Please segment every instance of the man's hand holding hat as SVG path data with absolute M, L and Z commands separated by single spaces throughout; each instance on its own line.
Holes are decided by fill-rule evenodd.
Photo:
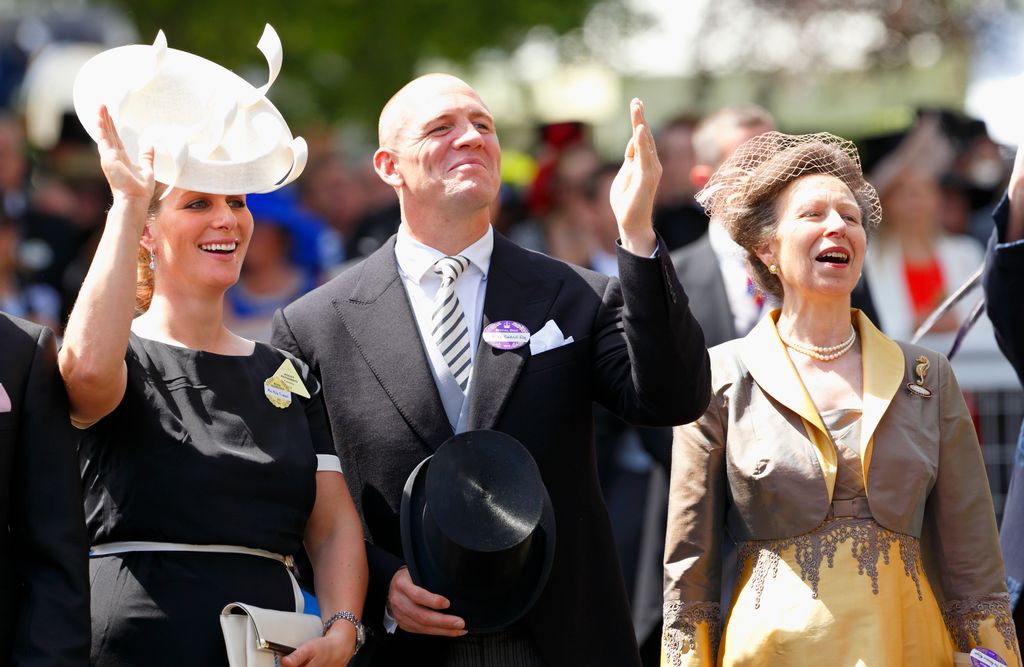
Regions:
M 529 611 L 545 586 L 554 557 L 555 528 L 552 504 L 530 451 L 509 434 L 490 430 L 473 430 L 454 435 L 412 472 L 406 482 L 401 508 L 401 529 L 404 555 L 408 566 L 393 576 L 388 597 L 392 614 L 402 628 L 411 632 L 455 637 L 471 632 L 490 632 L 509 627 Z
M 388 593 L 388 608 L 400 628 L 408 632 L 441 636 L 454 637 L 466 635 L 465 624 L 463 618 L 438 611 L 449 608 L 450 603 L 447 599 L 418 586 L 412 580 L 407 568 L 403 567 L 393 576 Z

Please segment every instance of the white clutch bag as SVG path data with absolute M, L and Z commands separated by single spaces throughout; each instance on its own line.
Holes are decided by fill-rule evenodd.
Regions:
M 323 625 L 319 617 L 309 614 L 265 609 L 237 602 L 226 605 L 221 612 L 220 621 L 224 637 L 230 667 L 276 667 L 277 656 L 288 655 L 304 642 L 323 635 Z

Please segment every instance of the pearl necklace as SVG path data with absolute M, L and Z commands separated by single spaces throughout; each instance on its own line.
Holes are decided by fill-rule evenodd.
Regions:
M 811 345 L 792 342 L 784 338 L 780 335 L 782 342 L 791 349 L 806 356 L 822 361 L 826 362 L 834 360 L 846 354 L 853 346 L 856 339 L 856 331 L 851 324 L 851 332 L 849 338 L 837 345 L 828 347 Z

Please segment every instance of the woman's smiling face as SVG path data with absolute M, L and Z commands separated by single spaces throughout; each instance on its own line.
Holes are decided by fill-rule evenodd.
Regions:
M 867 241 L 862 212 L 850 189 L 836 177 L 819 174 L 810 174 L 792 181 L 780 193 L 775 204 L 778 223 L 774 239 L 756 254 L 767 265 L 776 264 L 786 300 L 794 298 L 849 297 L 861 274 Z
M 247 246 L 253 232 L 253 218 L 246 204 L 245 195 L 217 195 L 174 189 L 161 203 L 155 219 L 148 224 L 149 247 L 156 251 L 156 281 L 166 286 L 172 281 L 180 286 L 190 285 L 225 290 L 237 282 Z

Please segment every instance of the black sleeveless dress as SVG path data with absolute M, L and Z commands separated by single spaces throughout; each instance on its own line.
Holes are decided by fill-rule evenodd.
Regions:
M 299 359 L 259 342 L 250 356 L 228 356 L 173 346 L 131 335 L 126 356 L 128 383 L 122 403 L 110 414 L 84 432 L 79 452 L 88 530 L 92 546 L 121 540 L 238 545 L 288 555 L 300 552 L 305 526 L 315 500 L 315 475 L 319 465 L 336 456 L 317 381 Z M 297 609 L 292 583 L 283 564 L 264 557 L 236 554 L 180 552 L 133 552 L 90 559 L 92 603 L 92 664 L 98 667 L 210 665 L 228 664 L 218 618 L 223 605 L 235 601 L 290 611 Z M 307 400 L 294 394 L 287 408 L 275 407 L 265 395 L 264 384 L 288 358 L 312 397 Z

